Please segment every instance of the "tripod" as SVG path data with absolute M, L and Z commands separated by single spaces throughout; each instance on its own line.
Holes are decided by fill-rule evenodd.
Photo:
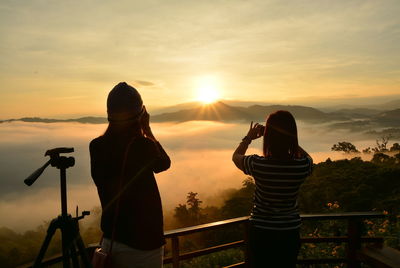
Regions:
M 81 216 L 72 217 L 67 211 L 66 169 L 75 165 L 75 159 L 71 157 L 60 156 L 60 153 L 69 153 L 75 150 L 72 148 L 56 148 L 47 151 L 44 156 L 50 156 L 50 160 L 46 162 L 43 166 L 31 174 L 28 178 L 23 181 L 30 187 L 37 179 L 48 165 L 55 167 L 60 170 L 61 212 L 62 214 L 52 220 L 47 230 L 47 234 L 33 265 L 32 268 L 42 267 L 42 261 L 51 240 L 57 229 L 60 229 L 62 241 L 62 260 L 64 268 L 70 268 L 71 260 L 74 268 L 80 267 L 78 256 L 80 255 L 84 267 L 92 267 L 82 239 L 79 232 L 79 220 L 83 219 L 86 215 L 90 215 L 89 211 L 83 211 Z

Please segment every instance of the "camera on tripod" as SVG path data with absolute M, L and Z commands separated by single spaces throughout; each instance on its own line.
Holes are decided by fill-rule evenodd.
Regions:
M 51 240 L 57 229 L 61 229 L 62 241 L 62 259 L 64 268 L 70 267 L 70 261 L 72 260 L 73 267 L 80 267 L 80 263 L 78 260 L 79 255 L 84 266 L 85 267 L 92 267 L 82 239 L 79 232 L 79 225 L 78 221 L 82 219 L 91 213 L 87 211 L 83 211 L 81 216 L 72 217 L 71 215 L 67 213 L 67 201 L 66 178 L 66 169 L 75 165 L 75 159 L 72 157 L 60 156 L 60 154 L 70 153 L 74 152 L 74 148 L 61 147 L 52 149 L 46 151 L 45 156 L 49 156 L 50 158 L 44 165 L 32 173 L 29 177 L 24 180 L 24 183 L 30 186 L 37 180 L 46 168 L 50 165 L 60 170 L 61 215 L 53 219 L 48 227 L 47 234 L 33 265 L 33 268 L 42 267 L 42 261 Z

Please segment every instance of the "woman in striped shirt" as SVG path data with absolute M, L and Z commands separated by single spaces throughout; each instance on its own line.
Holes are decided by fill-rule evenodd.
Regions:
M 297 202 L 297 198 L 300 186 L 311 172 L 312 166 L 312 158 L 298 144 L 296 121 L 288 111 L 278 111 L 269 115 L 265 127 L 260 124 L 251 122 L 250 129 L 235 151 L 232 159 L 236 166 L 246 174 L 254 177 L 256 187 L 254 198 L 254 204 L 250 218 L 249 255 L 251 267 L 269 267 L 278 268 L 295 267 L 298 253 L 300 246 L 299 228 L 301 224 Z M 247 149 L 252 140 L 262 137 L 264 138 L 263 149 L 263 156 L 253 155 L 245 155 Z

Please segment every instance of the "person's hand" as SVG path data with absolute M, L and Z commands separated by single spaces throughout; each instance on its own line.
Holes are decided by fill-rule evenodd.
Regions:
M 150 116 L 147 111 L 145 106 L 143 106 L 143 113 L 140 119 L 142 128 L 144 129 L 149 127 L 149 122 Z
M 151 131 L 149 123 L 150 117 L 150 116 L 147 111 L 145 106 L 143 106 L 143 113 L 140 119 L 141 127 L 143 131 L 143 133 L 147 136 Z
M 155 140 L 155 138 L 152 132 L 149 124 L 150 116 L 147 111 L 145 105 L 143 108 L 144 110 L 140 120 L 141 124 L 141 126 L 144 136 L 151 139 Z
M 247 134 L 248 137 L 252 140 L 254 140 L 260 138 L 264 133 L 263 134 L 264 126 L 258 123 L 255 123 L 253 126 L 253 121 L 251 121 L 250 128 Z

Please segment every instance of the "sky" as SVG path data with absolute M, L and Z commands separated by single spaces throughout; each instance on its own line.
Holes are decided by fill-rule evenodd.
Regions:
M 400 95 L 400 11 L 400 3 L 396 0 L 373 1 L 369 0 L 339 1 L 227 0 L 184 1 L 180 0 L 120 0 L 116 1 L 94 0 L 77 0 L 65 1 L 43 0 L 22 1 L 2 0 L 0 4 L 0 105 L 0 119 L 16 118 L 26 116 L 56 117 L 90 115 L 105 115 L 105 100 L 110 89 L 121 80 L 137 87 L 148 107 L 165 106 L 197 100 L 205 90 L 214 90 L 220 99 L 278 102 L 293 102 L 346 99 L 373 98 L 377 97 L 389 100 Z

